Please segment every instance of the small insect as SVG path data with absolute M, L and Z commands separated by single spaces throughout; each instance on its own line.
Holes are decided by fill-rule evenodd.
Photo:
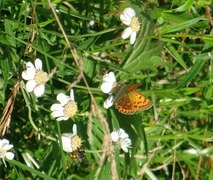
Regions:
M 124 85 L 114 87 L 113 93 L 114 95 L 114 104 L 116 109 L 118 109 L 118 111 L 124 114 L 128 114 L 129 115 L 133 114 L 138 111 L 143 111 L 148 109 L 152 107 L 152 103 L 151 100 L 146 97 L 142 94 L 135 90 L 142 84 L 136 83 L 136 84 L 128 85 L 122 84 Z
M 85 153 L 86 152 L 82 149 L 78 149 L 78 150 L 71 152 L 68 153 L 69 156 L 74 159 L 81 160 L 85 158 L 86 158 Z

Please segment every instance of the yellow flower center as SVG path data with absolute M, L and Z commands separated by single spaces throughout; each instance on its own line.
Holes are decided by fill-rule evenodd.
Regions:
M 114 82 L 112 86 L 113 88 L 113 89 L 117 87 L 118 86 L 117 82 Z
M 140 21 L 139 23 L 138 17 L 135 16 L 131 19 L 130 26 L 134 32 L 138 32 L 140 29 Z
M 71 144 L 73 151 L 75 151 L 81 148 L 82 144 L 82 140 L 78 135 L 74 135 L 71 140 Z
M 64 114 L 69 117 L 73 117 L 76 113 L 78 109 L 77 104 L 76 105 L 75 101 L 71 100 L 64 106 Z
M 38 70 L 35 75 L 34 79 L 38 86 L 39 85 L 46 83 L 47 79 L 48 81 L 48 77 L 47 73 L 41 70 Z
M 4 158 L 6 154 L 6 150 L 0 149 L 0 158 Z

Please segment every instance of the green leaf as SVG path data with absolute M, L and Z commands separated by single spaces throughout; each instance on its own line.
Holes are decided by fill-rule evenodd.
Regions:
M 188 69 L 186 64 L 182 58 L 181 56 L 172 45 L 173 44 L 167 43 L 166 47 L 168 52 L 169 52 L 176 61 L 186 70 Z
M 202 17 L 198 17 L 193 19 L 192 19 L 188 21 L 184 21 L 184 22 L 168 26 L 165 26 L 160 29 L 160 33 L 161 35 L 175 32 L 183 30 L 187 28 L 189 28 L 194 25 L 202 19 Z
M 177 85 L 176 88 L 179 88 L 183 86 L 192 81 L 193 77 L 194 79 L 195 77 L 200 71 L 204 65 L 205 64 L 205 60 L 198 58 L 196 58 L 194 65 L 192 67 L 187 73 L 181 80 Z
M 201 38 L 205 41 L 205 43 L 211 46 L 213 46 L 213 35 L 212 34 L 210 35 L 206 35 Z
M 16 53 L 16 42 L 14 37 L 13 39 L 14 35 L 14 32 L 12 28 L 12 26 L 10 22 L 11 21 L 6 19 L 4 22 L 5 27 L 5 31 L 8 35 L 7 36 L 8 41 L 10 42 L 10 46 L 11 46 L 9 55 L 14 62 L 17 62 L 19 58 Z
M 89 85 L 91 83 L 93 78 L 95 74 L 96 63 L 88 58 L 84 58 L 83 61 L 84 65 L 83 63 L 83 68 L 85 73 L 88 80 Z
M 213 97 L 213 85 L 211 85 L 207 87 L 207 91 L 205 95 L 205 98 L 208 99 L 212 99 Z
M 194 0 L 187 0 L 183 5 L 173 10 L 176 12 L 182 12 L 188 10 L 190 8 L 192 8 L 190 7 L 194 4 Z
M 8 160 L 9 163 L 10 161 L 10 163 L 15 165 L 16 166 L 21 168 L 22 169 L 26 170 L 31 173 L 38 176 L 39 177 L 49 180 L 55 180 L 55 179 L 47 175 L 46 174 L 32 168 L 27 166 L 26 165 L 14 160 Z

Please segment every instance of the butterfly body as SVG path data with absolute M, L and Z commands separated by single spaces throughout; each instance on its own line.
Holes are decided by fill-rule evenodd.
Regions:
M 142 84 L 135 83 L 137 84 L 128 85 L 130 86 L 123 84 L 125 85 L 118 86 L 114 91 L 114 104 L 116 108 L 120 112 L 124 114 L 128 114 L 129 115 L 133 114 L 138 111 L 143 111 L 148 109 L 152 107 L 152 103 L 151 100 L 146 97 L 142 94 L 135 90 Z

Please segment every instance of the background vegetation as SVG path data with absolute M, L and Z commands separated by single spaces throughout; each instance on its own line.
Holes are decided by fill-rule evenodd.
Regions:
M 106 1 L 84 0 L 80 1 L 76 0 L 0 0 L 0 52 L 1 56 L 0 65 L 0 106 L 2 113 L 0 130 L 6 126 L 6 122 L 11 118 L 8 129 L 2 138 L 7 138 L 14 146 L 15 159 L 7 162 L 7 168 L 0 162 L 0 176 L 4 179 L 138 179 L 213 179 L 213 163 L 212 159 L 213 145 L 213 121 L 212 117 L 213 109 L 213 60 L 212 56 L 213 48 L 213 25 L 212 12 L 213 2 L 209 0 L 144 0 L 126 1 L 110 0 Z M 152 100 L 153 105 L 151 109 L 128 116 L 120 113 L 113 107 L 108 110 L 103 108 L 103 103 L 107 96 L 101 92 L 100 87 L 103 75 L 110 70 L 114 72 L 119 83 L 131 84 L 136 82 L 143 84 L 139 91 Z M 36 98 L 34 94 L 26 92 L 25 83 L 20 76 L 25 67 L 25 63 L 29 61 L 33 62 L 37 57 L 43 60 L 44 70 L 51 74 L 52 78 L 47 82 L 44 96 Z M 79 110 L 75 117 L 67 121 L 59 122 L 50 116 L 50 107 L 56 100 L 57 94 L 61 92 L 68 94 L 70 87 L 74 89 L 76 102 Z M 72 132 L 72 127 L 75 122 L 78 127 L 78 134 L 84 141 L 83 146 L 86 158 L 82 159 L 73 159 L 64 152 L 57 143 L 61 133 Z M 121 23 L 119 16 L 126 7 L 134 8 L 141 22 L 141 30 L 134 45 L 130 45 L 129 39 L 123 40 L 120 36 L 126 26 Z M 125 153 L 110 146 L 109 133 L 121 127 L 128 133 L 132 142 L 132 147 L 129 153 Z

